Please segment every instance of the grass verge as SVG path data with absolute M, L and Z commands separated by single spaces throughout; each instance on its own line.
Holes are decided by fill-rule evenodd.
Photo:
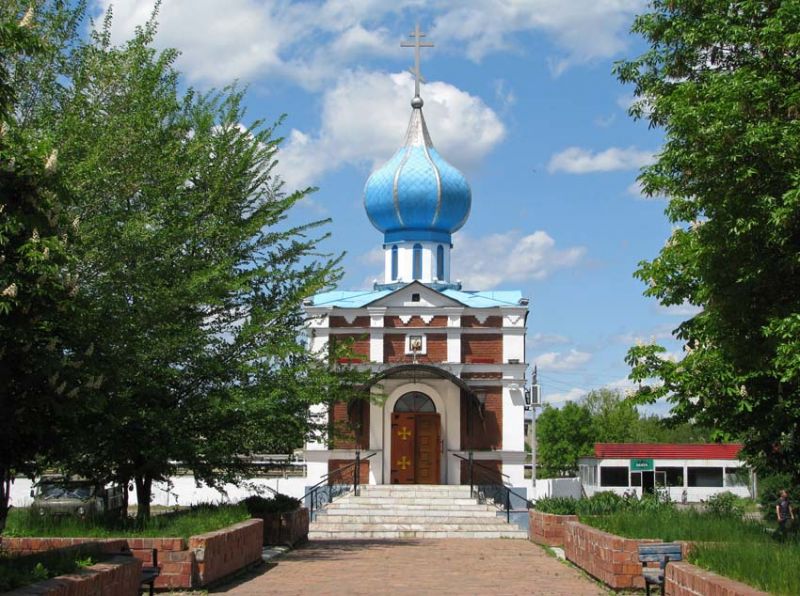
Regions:
M 2 535 L 12 537 L 92 537 L 101 538 L 124 537 L 180 537 L 184 538 L 217 530 L 251 518 L 245 505 L 199 505 L 186 510 L 154 516 L 146 524 L 140 525 L 133 517 L 124 520 L 95 518 L 83 520 L 67 516 L 40 516 L 30 509 L 12 509 L 9 513 L 6 528 Z

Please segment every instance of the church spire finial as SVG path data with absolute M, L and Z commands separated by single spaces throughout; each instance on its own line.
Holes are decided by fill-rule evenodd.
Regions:
M 415 41 L 401 41 L 401 47 L 413 47 L 415 50 L 415 62 L 414 67 L 409 69 L 411 73 L 415 78 L 415 95 L 411 102 L 412 108 L 421 108 L 423 104 L 420 94 L 420 83 L 425 81 L 420 69 L 420 48 L 425 47 L 434 47 L 434 43 L 422 40 L 427 35 L 420 30 L 419 23 L 416 23 L 415 30 L 408 36 Z

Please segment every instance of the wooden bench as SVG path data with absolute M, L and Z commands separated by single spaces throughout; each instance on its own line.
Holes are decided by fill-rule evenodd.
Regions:
M 658 585 L 662 596 L 664 595 L 665 585 L 665 570 L 666 566 L 669 561 L 678 561 L 682 560 L 681 544 L 677 543 L 663 543 L 655 544 L 640 544 L 638 548 L 639 560 L 642 564 L 647 596 L 650 596 L 650 585 Z M 646 566 L 652 562 L 659 562 L 659 568 Z

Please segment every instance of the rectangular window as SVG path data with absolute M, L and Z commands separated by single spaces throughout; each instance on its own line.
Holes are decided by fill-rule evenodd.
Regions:
M 688 478 L 688 487 L 723 487 L 723 467 L 689 467 L 687 472 Z
M 656 472 L 665 472 L 666 476 L 666 486 L 673 487 L 680 487 L 684 486 L 683 481 L 683 467 L 656 467 Z
M 600 471 L 600 487 L 628 487 L 629 469 L 627 466 L 615 467 L 607 467 L 601 466 Z
M 749 474 L 747 468 L 735 467 L 725 467 L 725 485 L 731 487 L 744 487 L 749 485 Z
M 642 485 L 642 476 L 641 472 L 632 472 L 631 475 L 631 481 L 630 486 L 641 487 Z

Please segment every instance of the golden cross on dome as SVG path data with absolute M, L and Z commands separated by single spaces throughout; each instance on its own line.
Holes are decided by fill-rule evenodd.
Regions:
M 412 433 L 411 432 L 407 427 L 403 426 L 397 433 L 400 438 L 404 440 L 406 440 L 410 437 Z
M 420 69 L 420 48 L 425 47 L 434 47 L 434 43 L 422 40 L 427 35 L 420 30 L 419 22 L 417 23 L 413 32 L 408 36 L 415 41 L 401 41 L 401 47 L 413 47 L 415 50 L 415 63 L 413 68 L 409 69 L 411 73 L 415 78 L 415 99 L 420 97 L 420 82 L 425 82 Z
M 397 466 L 403 471 L 404 471 L 411 465 L 411 461 L 404 455 L 402 458 L 397 461 Z

